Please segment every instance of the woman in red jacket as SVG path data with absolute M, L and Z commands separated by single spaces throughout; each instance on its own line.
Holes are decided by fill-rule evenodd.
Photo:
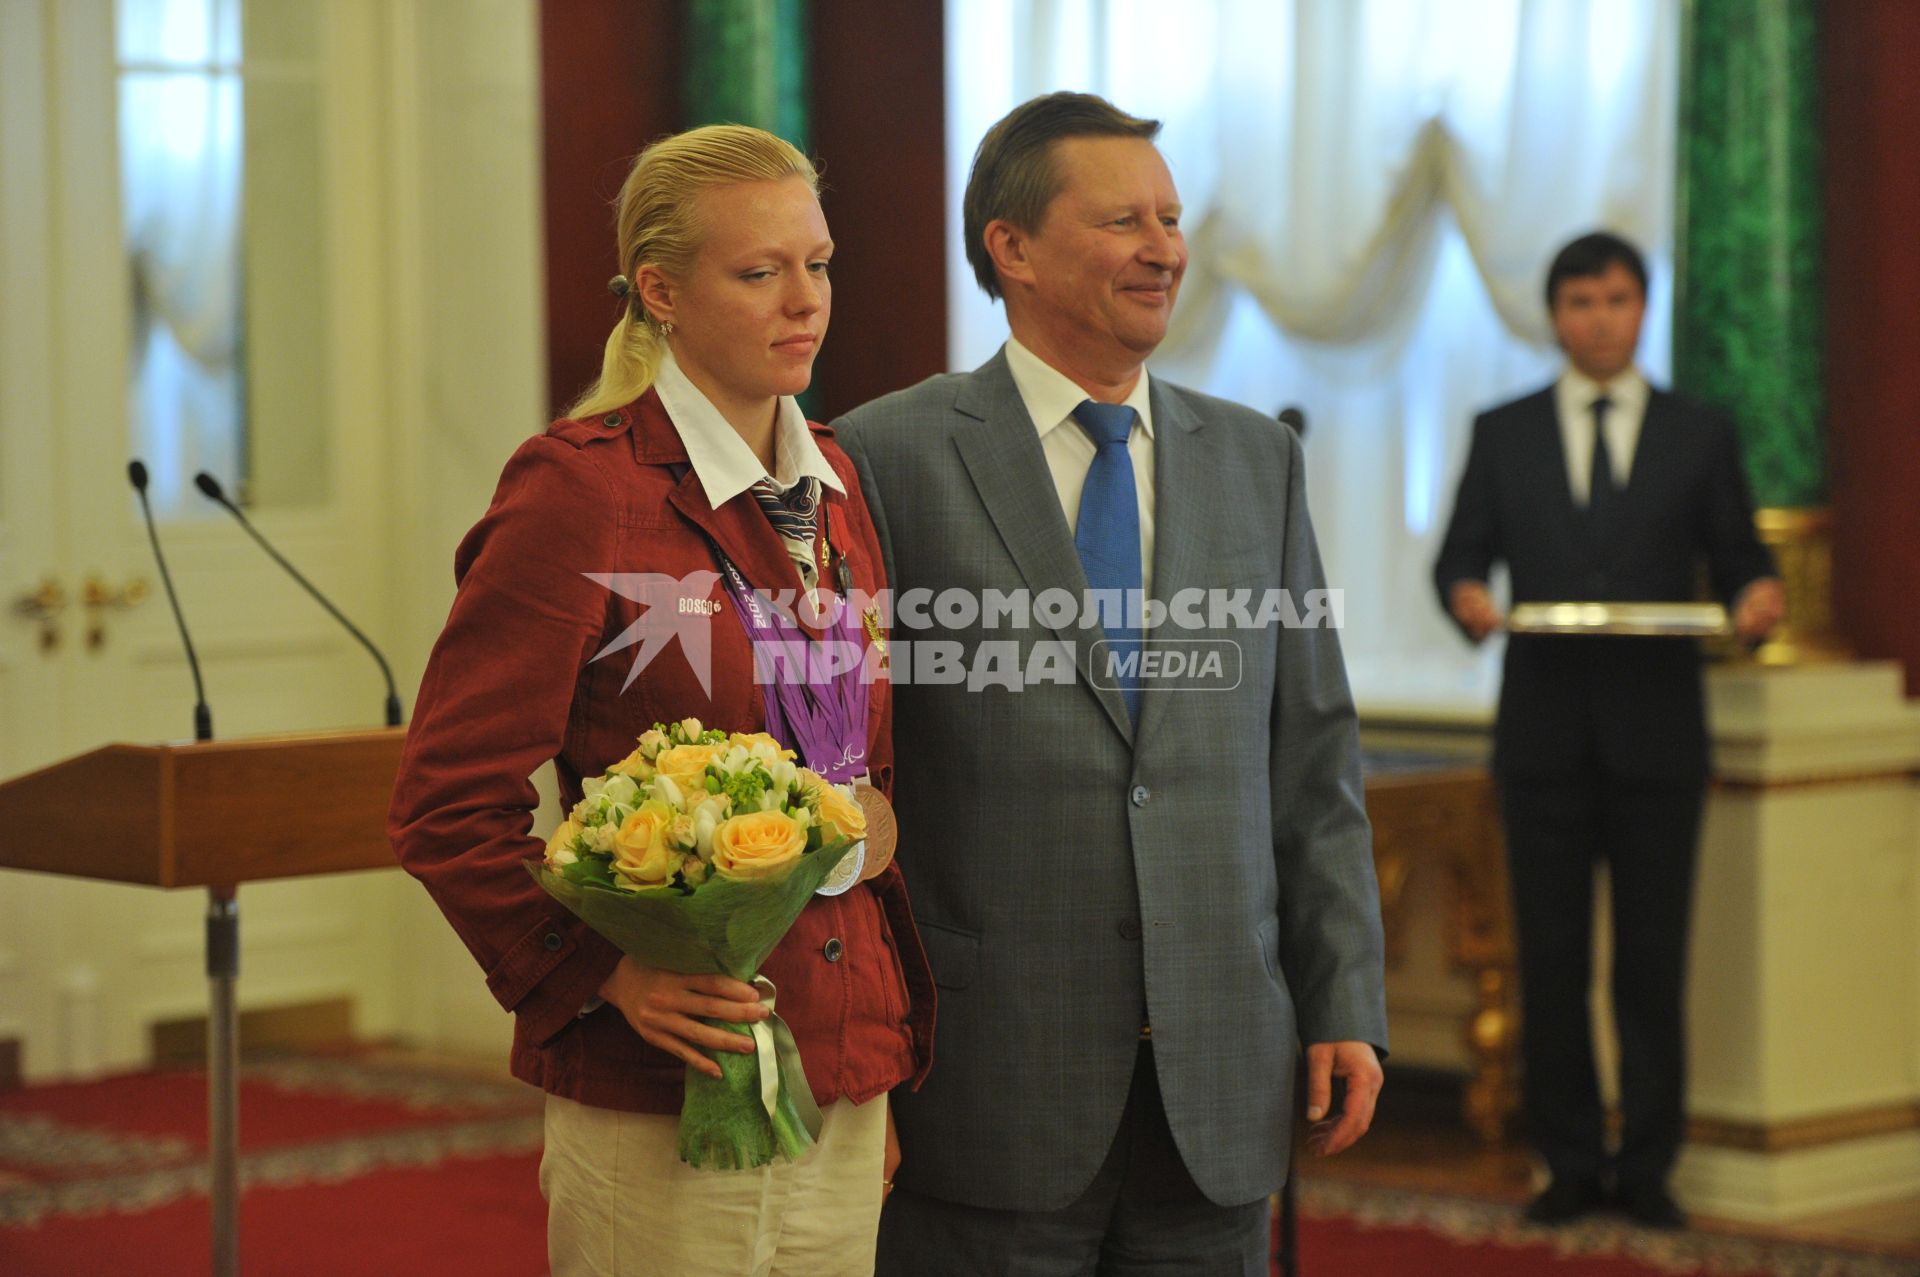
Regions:
M 878 1213 L 897 1158 L 885 1093 L 923 1076 L 930 1059 L 934 991 L 896 866 L 811 902 L 765 965 L 825 1120 L 819 1143 L 796 1163 L 745 1171 L 694 1171 L 676 1160 L 683 1067 L 719 1074 L 707 1051 L 753 1049 L 750 1039 L 702 1024 L 764 1016 L 753 987 L 724 977 L 643 968 L 546 897 L 521 865 L 544 848 L 531 834 L 535 769 L 554 760 L 565 805 L 655 723 L 693 717 L 722 730 L 760 730 L 793 690 L 756 683 L 750 642 L 731 589 L 872 596 L 885 585 L 878 543 L 851 464 L 825 428 L 807 422 L 791 397 L 806 387 L 830 311 L 829 240 L 811 163 L 788 143 L 754 128 L 715 125 L 657 141 L 638 157 L 617 202 L 622 314 L 608 341 L 601 378 L 562 419 L 509 460 L 490 508 L 456 552 L 457 596 L 421 685 L 389 822 L 399 858 L 425 885 L 484 969 L 491 992 L 515 1016 L 512 1073 L 549 1093 L 542 1176 L 554 1273 L 870 1274 Z M 842 741 L 812 743 L 852 757 L 881 791 L 891 786 L 890 697 L 884 680 L 848 694 Z

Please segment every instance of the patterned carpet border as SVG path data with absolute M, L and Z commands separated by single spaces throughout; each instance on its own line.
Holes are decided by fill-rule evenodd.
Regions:
M 435 1128 L 369 1135 L 315 1144 L 269 1150 L 242 1157 L 239 1169 L 240 1188 L 291 1187 L 316 1183 L 340 1183 L 380 1169 L 433 1166 L 450 1159 L 536 1151 L 542 1147 L 543 1118 L 535 1115 L 451 1124 Z M 149 1210 L 188 1196 L 205 1197 L 209 1191 L 209 1168 L 203 1160 L 188 1164 L 58 1185 L 24 1187 L 0 1191 L 0 1227 L 32 1226 L 49 1217 Z
M 1467 1245 L 1547 1246 L 1563 1257 L 1624 1257 L 1667 1273 L 1766 1274 L 1770 1277 L 1917 1277 L 1920 1260 L 1808 1243 L 1694 1231 L 1671 1233 L 1646 1230 L 1617 1217 L 1593 1216 L 1565 1228 L 1544 1228 L 1525 1223 L 1512 1203 L 1362 1185 L 1339 1181 L 1301 1180 L 1298 1209 L 1308 1217 L 1340 1216 L 1365 1227 L 1419 1228 Z
M 409 1063 L 326 1056 L 287 1056 L 252 1059 L 242 1069 L 243 1078 L 265 1082 L 286 1093 L 312 1093 L 396 1103 L 414 1111 L 437 1111 L 460 1108 L 540 1112 L 545 1099 L 540 1092 L 518 1081 L 436 1070 Z
M 238 1169 L 241 1189 L 343 1182 L 380 1169 L 428 1167 L 447 1160 L 539 1151 L 543 1141 L 542 1098 L 522 1084 L 349 1057 L 285 1057 L 250 1061 L 240 1070 L 244 1081 L 268 1084 L 285 1095 L 324 1094 L 392 1103 L 417 1113 L 450 1112 L 446 1121 L 428 1126 L 362 1133 L 244 1153 Z M 146 1137 L 78 1128 L 35 1114 L 0 1116 L 0 1162 L 118 1170 L 60 1183 L 0 1184 L 0 1227 L 30 1227 L 50 1217 L 148 1211 L 183 1198 L 208 1196 L 210 1172 L 204 1157 L 184 1141 L 169 1137 Z

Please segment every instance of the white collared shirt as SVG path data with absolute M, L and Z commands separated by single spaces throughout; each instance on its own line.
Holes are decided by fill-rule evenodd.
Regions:
M 1077 530 L 1078 513 L 1087 474 L 1097 452 L 1096 444 L 1072 418 L 1073 411 L 1090 397 L 1079 385 L 1044 361 L 1011 336 L 1005 346 L 1008 367 L 1029 416 L 1037 431 L 1071 533 Z M 1135 409 L 1137 419 L 1126 444 L 1134 469 L 1141 536 L 1142 590 L 1151 594 L 1154 543 L 1154 475 L 1153 426 L 1149 398 L 1149 376 L 1144 369 L 1124 404 Z
M 1616 488 L 1623 491 L 1628 483 L 1651 389 L 1638 369 L 1631 366 L 1603 386 L 1569 366 L 1555 383 L 1554 394 L 1571 495 L 1577 507 L 1584 508 L 1589 502 L 1594 431 L 1593 403 L 1604 394 L 1611 402 L 1605 422 L 1610 461 Z
M 769 479 L 783 493 L 805 476 L 812 476 L 842 496 L 846 488 L 820 450 L 796 401 L 790 396 L 778 397 L 775 431 L 775 472 L 770 476 L 740 434 L 678 366 L 670 350 L 663 353 L 653 385 L 688 454 L 689 461 L 711 507 L 717 509 L 762 479 Z

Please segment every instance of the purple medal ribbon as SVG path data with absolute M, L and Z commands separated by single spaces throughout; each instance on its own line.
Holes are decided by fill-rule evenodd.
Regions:
M 831 783 L 846 784 L 866 774 L 869 689 L 863 675 L 863 629 L 848 598 L 838 598 L 838 614 L 818 641 L 747 582 L 728 556 L 708 538 L 753 650 L 757 679 L 764 687 L 765 731 L 798 752 L 803 764 Z

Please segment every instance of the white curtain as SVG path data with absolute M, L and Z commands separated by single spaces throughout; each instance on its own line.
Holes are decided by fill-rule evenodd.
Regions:
M 207 509 L 199 498 L 188 499 L 193 473 L 205 468 L 230 486 L 240 477 L 243 442 L 241 265 L 239 247 L 242 188 L 242 102 L 238 0 L 117 0 L 115 29 L 121 67 L 119 131 L 123 218 L 134 295 L 130 395 L 134 454 L 144 458 L 152 474 L 154 504 L 162 514 Z
M 1559 368 L 1542 297 L 1544 269 L 1560 243 L 1599 226 L 1632 238 L 1647 252 L 1654 279 L 1641 363 L 1657 381 L 1668 371 L 1678 0 L 1214 0 L 1172 9 L 1131 0 L 975 0 L 948 6 L 949 154 L 956 194 L 984 128 L 1022 99 L 1059 88 L 1099 92 L 1131 112 L 1164 120 L 1160 141 L 1183 199 L 1192 259 L 1172 331 L 1150 366 L 1160 375 L 1268 410 L 1296 404 L 1307 413 L 1310 496 L 1330 575 L 1346 592 L 1345 645 L 1357 695 L 1370 712 L 1485 714 L 1497 683 L 1497 650 L 1470 651 L 1440 615 L 1427 579 L 1476 410 L 1548 382 Z M 991 354 L 1006 334 L 1003 315 L 980 294 L 962 257 L 955 196 L 949 268 L 953 365 L 970 368 Z

